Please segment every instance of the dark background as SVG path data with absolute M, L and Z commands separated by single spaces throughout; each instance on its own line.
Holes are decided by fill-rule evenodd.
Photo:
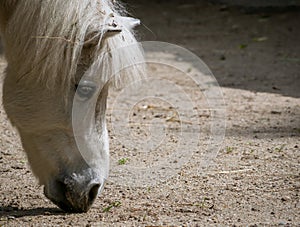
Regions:
M 259 92 L 267 92 L 280 94 L 293 97 L 300 97 L 300 74 L 300 31 L 299 27 L 300 20 L 299 1 L 278 1 L 274 0 L 256 1 L 217 0 L 213 2 L 230 2 L 234 4 L 218 4 L 202 0 L 174 0 L 170 1 L 158 0 L 144 0 L 136 1 L 130 0 L 126 2 L 132 16 L 140 18 L 143 24 L 138 29 L 138 34 L 143 41 L 148 40 L 164 41 L 182 46 L 197 54 L 211 69 L 221 86 L 243 89 Z M 246 2 L 250 3 L 246 5 L 240 4 Z

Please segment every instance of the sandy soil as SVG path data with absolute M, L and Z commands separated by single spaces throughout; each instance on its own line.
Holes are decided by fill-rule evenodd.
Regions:
M 204 154 L 207 148 L 207 136 L 210 132 L 209 123 L 213 117 L 212 111 L 206 111 L 207 103 L 203 95 L 203 90 L 198 89 L 185 77 L 181 77 L 178 71 L 162 66 L 150 65 L 151 74 L 160 79 L 167 78 L 185 90 L 192 98 L 198 124 L 202 130 L 198 143 L 185 147 L 192 155 L 188 163 L 175 169 L 171 176 L 165 180 L 161 175 L 162 182 L 144 187 L 134 187 L 132 183 L 142 184 L 144 180 L 136 179 L 124 183 L 118 174 L 117 168 L 143 163 L 154 163 L 161 158 L 167 157 L 176 147 L 176 130 L 190 122 L 180 122 L 176 111 L 169 117 L 174 107 L 161 100 L 167 100 L 167 94 L 173 92 L 172 87 L 158 88 L 159 84 L 151 83 L 147 89 L 162 92 L 155 98 L 141 101 L 132 107 L 128 104 L 133 131 L 137 133 L 134 138 L 147 139 L 147 128 L 142 127 L 154 119 L 166 123 L 170 130 L 166 132 L 168 143 L 162 143 L 160 149 L 167 153 L 148 152 L 144 153 L 118 138 L 118 129 L 113 128 L 115 122 L 122 124 L 122 119 L 114 116 L 116 108 L 114 103 L 118 96 L 118 91 L 111 91 L 108 108 L 109 129 L 111 133 L 112 177 L 91 210 L 85 214 L 65 214 L 46 199 L 31 172 L 16 133 L 9 123 L 1 106 L 0 113 L 0 192 L 0 226 L 137 226 L 300 226 L 300 152 L 299 148 L 300 126 L 300 47 L 299 12 L 263 13 L 246 14 L 237 9 L 195 1 L 150 1 L 142 0 L 138 2 L 131 1 L 132 14 L 142 19 L 144 25 L 141 29 L 140 35 L 143 40 L 163 41 L 178 44 L 197 54 L 210 67 L 221 87 L 226 105 L 226 135 L 213 165 L 205 169 L 201 168 Z M 162 60 L 166 59 L 178 65 L 178 59 L 156 52 L 152 57 Z M 193 68 L 187 64 L 185 75 L 193 73 Z M 2 56 L 0 60 L 1 73 L 4 69 L 6 64 Z M 191 136 L 198 132 L 191 127 L 186 127 Z M 178 99 L 175 105 L 181 106 L 186 100 Z M 122 157 L 125 163 L 119 167 L 118 162 Z M 149 94 L 143 88 L 138 95 Z

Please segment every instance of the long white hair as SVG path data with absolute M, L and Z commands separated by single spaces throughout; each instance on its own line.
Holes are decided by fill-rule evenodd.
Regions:
M 111 0 L 31 0 L 29 1 L 19 1 L 15 10 L 11 17 L 4 33 L 5 47 L 6 57 L 9 63 L 13 65 L 15 73 L 20 81 L 26 78 L 25 81 L 38 81 L 45 84 L 47 87 L 55 89 L 59 83 L 64 91 L 74 82 L 77 70 L 79 64 L 89 64 L 88 73 L 96 73 L 101 74 L 101 80 L 105 82 L 110 80 L 115 86 L 121 86 L 124 82 L 135 80 L 145 75 L 142 64 L 144 60 L 142 48 L 138 45 L 136 40 L 132 31 L 132 25 L 139 23 L 133 19 L 121 16 L 125 12 Z M 125 70 L 126 75 L 119 73 L 121 69 L 134 65 Z M 89 50 L 92 46 L 92 51 L 85 51 L 85 47 Z

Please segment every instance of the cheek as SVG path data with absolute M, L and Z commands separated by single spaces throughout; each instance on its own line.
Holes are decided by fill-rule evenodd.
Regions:
M 24 149 L 26 154 L 32 171 L 39 181 L 40 184 L 42 185 L 46 184 L 50 176 L 55 176 L 59 173 L 59 169 L 58 162 L 54 159 L 56 159 L 57 155 L 53 155 L 53 147 L 50 151 L 51 146 L 46 149 L 48 143 L 44 143 L 43 139 L 38 137 L 36 134 L 29 134 L 20 130 L 19 130 L 22 143 Z
M 42 89 L 38 90 L 33 88 L 13 88 L 8 85 L 10 84 L 5 84 L 4 88 L 3 99 L 3 104 L 6 112 L 9 118 L 14 125 L 20 130 L 26 131 L 28 132 L 49 130 L 53 128 L 60 127 L 68 127 L 70 117 L 69 115 L 63 99 L 58 96 L 60 95 L 55 96 L 55 94 L 43 91 Z
M 78 168 L 82 165 L 83 162 L 80 154 L 77 150 L 77 147 L 74 138 L 63 131 L 57 130 L 53 131 L 45 131 L 40 134 L 30 134 L 26 132 L 20 131 L 21 138 L 23 147 L 27 155 L 32 170 L 35 175 L 39 180 L 41 184 L 45 184 L 49 179 L 55 177 L 53 176 L 58 176 L 62 173 L 67 173 L 73 171 L 72 166 Z

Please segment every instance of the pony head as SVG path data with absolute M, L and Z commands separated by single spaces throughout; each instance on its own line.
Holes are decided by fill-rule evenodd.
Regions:
M 44 187 L 44 192 L 47 198 L 64 210 L 72 212 L 86 212 L 91 206 L 104 184 L 105 180 L 108 176 L 109 162 L 109 154 L 108 135 L 105 122 L 106 102 L 109 86 L 121 86 L 126 83 L 138 80 L 144 75 L 143 59 L 143 53 L 134 36 L 132 28 L 140 22 L 135 19 L 122 16 L 123 11 L 114 1 L 106 0 L 35 0 L 31 1 L 5 0 L 8 4 L 0 3 L 0 11 L 4 12 L 5 18 L 0 18 L 1 31 L 8 65 L 3 87 L 3 103 L 8 116 L 13 125 L 18 129 L 24 149 L 26 153 L 33 172 Z

